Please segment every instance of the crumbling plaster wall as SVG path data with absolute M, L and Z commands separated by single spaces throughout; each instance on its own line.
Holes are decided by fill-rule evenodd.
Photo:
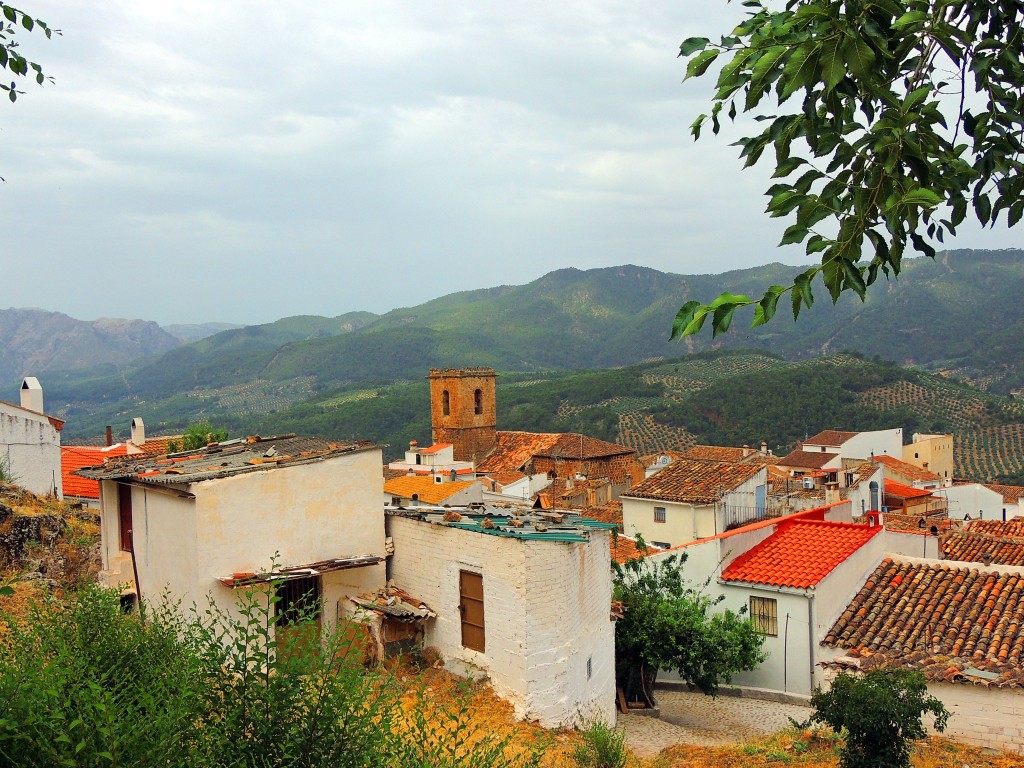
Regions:
M 614 625 L 609 617 L 611 581 L 608 532 L 593 532 L 588 543 L 566 543 L 523 541 L 450 528 L 396 516 L 388 516 L 388 534 L 394 539 L 395 551 L 389 565 L 389 579 L 428 604 L 439 616 L 427 625 L 425 643 L 439 650 L 451 669 L 467 673 L 479 670 L 487 674 L 497 694 L 513 703 L 517 716 L 536 719 L 548 727 L 574 722 L 581 714 L 614 722 Z M 485 652 L 462 647 L 459 605 L 459 571 L 482 574 L 484 596 Z

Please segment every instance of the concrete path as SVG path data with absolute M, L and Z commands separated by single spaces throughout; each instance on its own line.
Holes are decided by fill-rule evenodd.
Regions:
M 625 729 L 627 746 L 638 756 L 646 758 L 652 757 L 668 746 L 681 743 L 708 746 L 742 742 L 757 736 L 771 734 L 790 727 L 789 717 L 800 722 L 806 720 L 813 711 L 808 707 L 747 698 L 728 696 L 709 697 L 698 693 L 658 689 L 656 695 L 661 708 L 661 719 L 633 714 L 619 716 L 619 725 Z

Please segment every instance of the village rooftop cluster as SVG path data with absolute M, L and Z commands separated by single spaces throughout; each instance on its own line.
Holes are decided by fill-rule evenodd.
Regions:
M 226 612 L 237 611 L 237 590 L 271 583 L 279 593 L 277 633 L 289 633 L 290 607 L 314 597 L 322 632 L 350 620 L 366 625 L 370 657 L 379 658 L 417 644 L 434 647 L 448 668 L 462 675 L 487 678 L 518 714 L 550 727 L 575 722 L 581 714 L 614 722 L 616 709 L 611 561 L 639 556 L 638 535 L 654 559 L 685 552 L 685 577 L 720 599 L 720 609 L 745 610 L 765 640 L 766 661 L 734 682 L 755 695 L 804 697 L 842 671 L 898 667 L 920 670 L 953 715 L 949 732 L 966 741 L 990 747 L 1024 750 L 1024 518 L 1018 519 L 1020 488 L 954 479 L 952 435 L 904 435 L 900 429 L 865 432 L 823 431 L 786 456 L 773 455 L 765 446 L 698 446 L 641 457 L 629 448 L 579 434 L 499 431 L 493 369 L 430 370 L 432 444 L 410 442 L 403 459 L 384 465 L 380 445 L 286 435 L 241 437 L 178 453 L 168 453 L 167 438 L 147 438 L 142 418 L 133 419 L 130 441 L 99 447 L 60 445 L 61 420 L 45 414 L 39 381 L 25 378 L 19 404 L 0 402 L 0 452 L 25 488 L 97 507 L 101 518 L 102 582 L 122 589 L 126 604 L 167 594 L 187 606 L 210 600 Z

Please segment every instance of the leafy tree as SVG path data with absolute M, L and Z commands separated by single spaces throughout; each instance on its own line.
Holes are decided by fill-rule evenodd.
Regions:
M 659 669 L 676 671 L 690 686 L 713 696 L 721 683 L 729 683 L 736 672 L 753 669 L 766 658 L 761 649 L 764 637 L 756 632 L 748 619 L 732 611 L 713 611 L 725 596 L 713 598 L 686 582 L 681 567 L 687 558 L 684 552 L 655 560 L 644 555 L 621 564 L 614 563 L 614 599 L 623 602 L 624 616 L 615 622 L 617 682 L 629 700 L 653 703 L 651 690 Z M 642 552 L 648 552 L 641 538 L 638 543 Z
M 168 442 L 167 453 L 200 449 L 213 442 L 217 442 L 227 439 L 228 435 L 227 431 L 222 429 L 215 429 L 207 420 L 188 425 L 180 440 L 173 439 Z
M 812 694 L 811 704 L 815 711 L 812 719 L 827 724 L 837 731 L 844 729 L 847 737 L 840 756 L 840 768 L 910 768 L 910 741 L 925 737 L 926 732 L 921 718 L 927 712 L 935 716 L 934 727 L 940 732 L 944 730 L 950 715 L 940 700 L 928 694 L 926 681 L 922 673 L 901 669 L 891 670 L 872 670 L 862 678 L 841 674 L 828 692 L 818 689 Z
M 48 79 L 43 73 L 41 65 L 27 59 L 18 51 L 19 45 L 14 36 L 21 29 L 29 32 L 40 30 L 49 39 L 54 34 L 60 34 L 59 30 L 53 29 L 39 19 L 34 19 L 22 11 L 8 4 L 0 3 L 0 58 L 0 68 L 7 70 L 13 75 L 23 77 L 29 76 L 31 71 L 36 82 L 41 85 Z M 7 92 L 9 100 L 13 103 L 23 91 L 17 90 L 17 81 L 12 81 L 8 84 L 0 83 L 0 90 Z
M 723 110 L 732 120 L 739 110 L 755 113 L 764 130 L 738 139 L 745 168 L 756 164 L 768 148 L 773 149 L 776 183 L 767 190 L 769 216 L 791 218 L 780 244 L 805 243 L 807 255 L 820 254 L 820 264 L 798 275 L 791 286 L 772 285 L 760 299 L 725 293 L 708 305 L 693 300 L 682 306 L 673 324 L 672 338 L 698 333 L 711 315 L 714 336 L 728 329 L 737 308 L 754 305 L 753 327 L 770 321 L 782 296 L 789 293 L 794 318 L 813 302 L 812 283 L 820 275 L 833 301 L 850 290 L 862 298 L 880 273 L 898 275 L 907 243 L 926 256 L 972 214 L 982 225 L 992 225 L 1003 212 L 1010 227 L 1024 216 L 1021 130 L 1024 125 L 1024 2 L 971 0 L 787 0 L 784 10 L 770 10 L 762 0 L 746 0 L 747 18 L 716 44 L 704 37 L 684 40 L 679 55 L 689 57 L 686 78 L 704 76 L 716 60 L 723 59 L 710 114 L 701 114 L 690 127 L 695 139 L 709 122 L 717 135 Z

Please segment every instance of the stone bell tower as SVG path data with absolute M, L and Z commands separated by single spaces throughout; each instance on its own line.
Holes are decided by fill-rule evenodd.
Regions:
M 496 375 L 493 368 L 468 368 L 464 369 L 431 369 L 429 376 L 431 396 L 432 435 L 434 443 L 451 443 L 454 447 L 454 458 L 458 461 L 480 461 L 496 446 Z

